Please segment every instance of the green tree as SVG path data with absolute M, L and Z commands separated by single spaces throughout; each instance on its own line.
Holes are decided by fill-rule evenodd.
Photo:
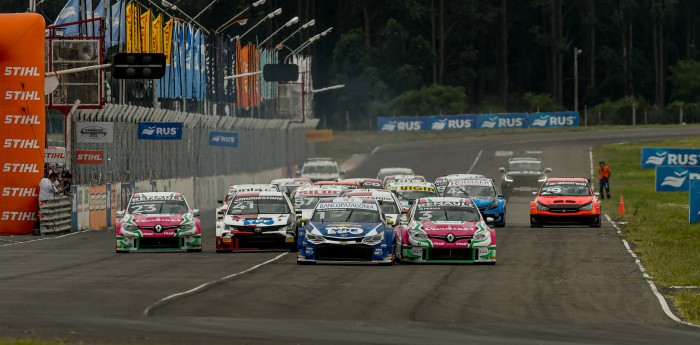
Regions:
M 396 114 L 403 115 L 425 116 L 443 114 L 457 114 L 466 112 L 468 107 L 467 97 L 463 89 L 456 87 L 433 84 L 434 85 L 424 87 L 419 90 L 413 90 L 407 91 L 391 101 L 391 106 L 394 110 Z

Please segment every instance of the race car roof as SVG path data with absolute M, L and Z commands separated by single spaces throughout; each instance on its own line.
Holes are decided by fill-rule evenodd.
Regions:
M 162 197 L 170 197 L 181 198 L 184 196 L 180 193 L 174 192 L 138 192 L 140 193 L 136 193 L 131 197 L 136 198 L 143 198 Z
M 387 190 L 369 189 L 364 189 L 360 190 L 353 190 L 348 192 L 343 196 L 354 197 L 358 197 L 358 198 L 370 196 L 379 197 L 387 197 L 391 198 L 392 197 L 392 193 L 391 192 Z
M 271 191 L 253 191 L 251 192 L 247 192 L 237 193 L 235 197 L 235 198 L 250 197 L 268 197 L 273 196 L 280 197 L 284 197 L 285 194 L 283 192 Z
M 473 202 L 470 198 L 452 197 L 431 197 L 429 198 L 421 198 L 416 201 L 418 204 L 425 203 L 447 202 L 458 203 L 469 203 L 473 204 Z
M 391 183 L 386 187 L 388 188 L 406 186 L 415 186 L 426 187 L 430 187 L 434 188 L 435 187 L 433 183 L 429 182 L 393 182 L 395 183 Z
M 585 178 L 567 178 L 557 177 L 555 178 L 549 178 L 544 182 L 589 182 L 589 180 Z
M 469 178 L 467 179 L 460 179 L 449 181 L 448 186 L 447 184 L 448 187 L 453 186 L 464 186 L 468 185 L 477 186 L 493 186 L 494 184 L 493 180 L 492 180 L 488 178 Z
M 337 188 L 333 188 L 337 186 L 331 186 L 325 187 L 315 186 L 311 187 L 301 187 L 296 190 L 294 195 L 295 197 L 304 196 L 336 196 L 344 189 L 339 186 Z

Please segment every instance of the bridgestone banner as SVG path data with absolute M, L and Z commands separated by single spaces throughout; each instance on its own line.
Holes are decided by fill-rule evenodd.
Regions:
M 43 16 L 33 13 L 0 14 L 0 94 L 2 105 L 0 109 L 0 136 L 3 140 L 0 146 L 0 166 L 2 170 L 0 181 L 0 235 L 15 234 L 31 234 L 38 217 L 38 185 L 44 174 L 45 142 L 46 133 L 44 91 L 45 67 L 45 22 Z

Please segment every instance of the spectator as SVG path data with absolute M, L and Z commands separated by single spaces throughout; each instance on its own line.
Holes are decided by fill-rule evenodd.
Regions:
M 71 190 L 72 180 L 72 174 L 68 171 L 64 171 L 62 174 L 62 184 L 63 194 L 67 196 L 72 196 Z
M 57 180 L 58 176 L 55 172 L 51 172 L 46 178 L 42 178 L 39 184 L 39 199 L 46 198 L 53 198 L 59 191 L 55 184 Z
M 600 190 L 599 194 L 601 199 L 604 199 L 606 194 L 608 199 L 612 198 L 611 197 L 609 181 L 610 175 L 611 177 L 611 172 L 610 168 L 606 165 L 604 161 L 600 161 L 598 170 L 599 172 L 599 186 Z M 606 193 L 604 194 L 604 189 Z

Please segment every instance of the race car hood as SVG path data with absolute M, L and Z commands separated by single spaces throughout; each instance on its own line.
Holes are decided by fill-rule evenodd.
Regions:
M 324 223 L 320 222 L 310 222 L 307 228 L 309 232 L 315 235 L 345 238 L 349 239 L 354 238 L 361 238 L 367 236 L 377 235 L 383 231 L 382 223 L 367 223 L 345 222 L 328 222 Z
M 414 224 L 411 224 L 413 229 L 422 230 L 430 235 L 445 235 L 449 233 L 457 234 L 460 233 L 471 234 L 479 230 L 478 222 L 464 222 L 442 221 L 435 222 L 433 221 L 414 221 Z M 481 224 L 485 227 L 487 226 Z
M 328 174 L 304 174 L 303 177 L 307 177 L 313 181 L 328 180 L 336 180 L 339 178 L 339 174 L 330 173 Z
M 481 208 L 482 207 L 486 207 L 493 203 L 496 199 L 492 196 L 490 197 L 472 197 L 471 199 L 477 207 Z
M 537 197 L 537 202 L 543 205 L 549 206 L 582 205 L 588 204 L 594 201 L 594 198 L 591 196 L 541 196 L 541 195 Z
M 139 231 L 143 236 L 154 237 L 173 237 L 182 223 L 194 222 L 194 218 L 190 212 L 185 214 L 170 214 L 154 215 L 132 214 L 126 214 L 118 224 L 121 231 L 122 224 L 128 223 L 137 226 Z
M 227 215 L 224 219 L 224 223 L 227 225 L 237 226 L 256 227 L 282 226 L 288 224 L 290 216 L 289 214 L 249 214 L 247 215 Z
M 507 175 L 518 176 L 531 176 L 544 175 L 544 173 L 543 172 L 535 171 L 509 171 L 508 170 Z

